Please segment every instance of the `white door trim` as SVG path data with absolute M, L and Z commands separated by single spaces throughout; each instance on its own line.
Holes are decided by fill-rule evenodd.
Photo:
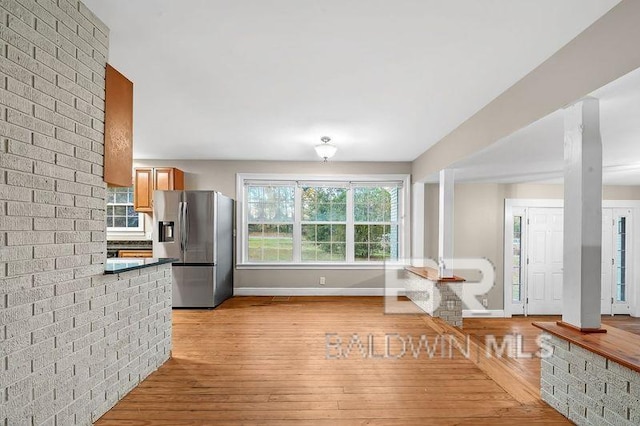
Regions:
M 526 208 L 555 208 L 564 208 L 564 200 L 560 199 L 505 199 L 504 210 L 504 222 L 503 263 L 503 285 L 504 307 L 504 316 L 510 318 L 514 313 L 511 311 L 512 289 L 509 278 L 511 275 L 511 252 L 510 248 L 513 240 L 513 212 L 515 207 Z M 640 285 L 635 285 L 636 281 L 636 271 L 640 271 L 640 256 L 634 255 L 633 257 L 632 270 L 628 278 L 633 287 L 629 289 L 630 314 L 635 317 L 640 317 Z M 611 208 L 632 209 L 634 218 L 640 217 L 640 201 L 636 200 L 603 200 L 603 208 Z M 640 227 L 633 226 L 632 234 L 633 253 L 640 253 L 640 237 L 639 233 Z
M 522 300 L 522 293 L 526 293 L 526 287 L 527 281 L 525 278 L 528 271 L 528 266 L 525 260 L 528 258 L 527 249 L 527 235 L 528 229 L 527 225 L 528 219 L 528 209 L 523 207 L 513 206 L 512 213 L 507 219 L 511 222 L 507 225 L 511 231 L 511 240 L 505 240 L 505 259 L 511 260 L 513 241 L 514 236 L 513 231 L 515 223 L 514 220 L 515 216 L 521 216 L 521 233 L 520 240 L 521 248 L 520 252 L 521 266 L 521 287 L 520 291 Z M 504 285 L 510 285 L 509 301 L 505 300 L 505 304 L 509 303 L 509 310 L 511 314 L 526 315 L 526 305 L 523 301 L 516 303 L 512 300 L 513 294 L 513 287 L 509 277 L 513 276 L 511 267 L 507 268 L 505 266 L 504 273 L 507 274 L 504 278 Z
M 514 209 L 537 208 L 563 208 L 563 200 L 559 199 L 505 199 L 504 216 L 505 225 L 504 230 L 503 257 L 503 273 L 504 313 L 505 317 L 510 318 L 514 313 L 519 315 L 522 312 L 512 312 L 512 287 L 509 279 L 511 276 L 511 247 L 514 235 L 513 230 L 513 223 Z
M 633 311 L 634 301 L 635 299 L 634 294 L 640 294 L 640 290 L 635 288 L 635 283 L 633 279 L 637 263 L 635 250 L 637 245 L 635 238 L 636 234 L 635 225 L 636 210 L 626 207 L 624 208 L 613 208 L 613 219 L 615 225 L 621 217 L 626 217 L 627 235 L 631 236 L 631 244 L 627 242 L 626 251 L 627 249 L 626 258 L 627 263 L 626 272 L 626 303 L 613 302 L 611 309 L 611 315 L 622 314 L 636 316 Z M 614 283 L 616 274 L 615 275 L 615 267 L 612 272 L 612 281 L 611 298 L 615 297 Z M 613 238 L 614 238 L 614 244 L 612 256 L 616 258 L 616 251 L 615 244 L 617 233 L 614 224 Z M 626 214 L 630 212 L 630 216 Z

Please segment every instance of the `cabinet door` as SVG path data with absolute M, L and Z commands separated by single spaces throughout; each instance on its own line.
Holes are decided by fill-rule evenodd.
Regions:
M 132 178 L 133 117 L 133 83 L 107 63 L 105 81 L 106 85 L 105 90 L 104 143 L 104 180 L 109 184 L 120 187 L 130 187 Z
M 183 190 L 185 189 L 184 182 L 184 173 L 181 169 L 174 168 L 173 171 L 173 177 L 174 177 L 172 190 Z
M 155 168 L 155 173 L 154 182 L 156 190 L 180 190 L 184 189 L 184 175 L 182 171 L 178 169 L 174 168 Z
M 174 173 L 172 168 L 155 168 L 155 173 L 154 180 L 155 178 L 154 188 L 157 190 L 173 190 L 174 182 Z
M 153 168 L 137 168 L 135 171 L 134 194 L 134 209 L 138 212 L 153 212 L 153 202 L 152 198 L 153 190 Z

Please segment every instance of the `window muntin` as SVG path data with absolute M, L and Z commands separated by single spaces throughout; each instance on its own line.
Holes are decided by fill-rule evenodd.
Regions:
M 302 261 L 346 261 L 346 225 L 326 224 L 322 225 L 302 224 Z
M 246 203 L 247 209 L 247 231 L 248 241 L 247 259 L 251 262 L 289 262 L 293 260 L 293 234 L 295 186 L 273 185 L 249 185 L 246 189 L 247 199 Z
M 353 188 L 354 216 L 354 257 L 357 262 L 366 261 L 398 260 L 398 197 L 399 187 L 377 187 L 367 186 Z
M 617 222 L 616 245 L 616 257 L 615 261 L 616 267 L 616 277 L 615 275 L 616 283 L 616 302 L 626 302 L 626 279 L 627 257 L 627 222 L 626 217 L 619 217 Z
M 242 238 L 241 263 L 294 264 L 337 263 L 352 264 L 359 263 L 379 263 L 399 260 L 401 252 L 401 239 L 403 187 L 402 181 L 392 182 L 366 182 L 361 184 L 345 181 L 286 181 L 277 179 L 270 181 L 258 179 L 253 177 L 245 180 L 239 177 L 239 187 L 243 188 Z M 285 197 L 281 190 L 276 191 L 266 188 L 287 188 Z M 279 229 L 256 226 L 257 225 L 278 225 Z M 281 225 L 292 225 L 285 228 Z
M 347 200 L 348 190 L 342 187 L 320 186 L 301 186 L 301 208 L 302 212 L 301 231 L 301 260 L 304 262 L 325 261 L 323 262 L 346 261 Z
M 523 270 L 522 257 L 522 224 L 523 216 L 514 216 L 512 252 L 513 256 L 512 275 L 512 302 L 520 302 L 522 297 L 522 274 Z
M 293 261 L 293 226 L 284 224 L 249 224 L 248 228 L 249 256 L 249 260 L 255 262 L 272 262 Z
M 109 187 L 107 190 L 106 202 L 107 200 L 106 216 L 107 230 L 112 231 L 124 231 L 131 232 L 144 230 L 144 220 L 142 214 L 135 211 L 134 206 L 134 188 Z

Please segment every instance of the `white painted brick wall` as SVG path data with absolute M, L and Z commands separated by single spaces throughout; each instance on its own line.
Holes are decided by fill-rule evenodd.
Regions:
M 105 230 L 105 186 L 103 182 L 104 84 L 106 59 L 108 55 L 108 28 L 77 0 L 0 0 L 0 426 L 52 424 L 56 425 L 89 424 L 109 409 L 130 390 L 168 359 L 171 346 L 171 266 L 154 267 L 119 275 L 103 275 L 106 253 Z
M 640 424 L 640 396 L 633 390 L 640 388 L 640 374 L 623 366 L 557 337 L 552 336 L 550 341 L 555 351 L 550 358 L 541 360 L 541 395 L 543 400 L 578 425 L 619 425 L 628 426 Z
M 449 324 L 456 327 L 462 327 L 463 323 L 462 314 L 462 302 L 458 295 L 462 290 L 462 283 L 435 282 L 418 276 L 405 270 L 403 283 L 405 287 L 407 297 L 425 312 L 434 317 L 440 318 Z

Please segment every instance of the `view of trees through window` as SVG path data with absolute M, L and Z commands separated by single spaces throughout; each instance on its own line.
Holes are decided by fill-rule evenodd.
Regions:
M 248 249 L 248 256 L 251 261 L 287 262 L 293 261 L 293 238 L 294 200 L 295 188 L 291 186 L 248 186 L 247 191 L 247 218 L 249 242 Z
M 302 261 L 346 261 L 346 229 L 347 215 L 346 211 L 347 197 L 347 189 L 330 187 L 302 187 Z
M 397 260 L 399 247 L 398 199 L 400 188 L 396 186 L 368 186 L 292 184 L 288 185 L 246 185 L 246 202 L 247 260 L 251 262 L 349 262 Z M 300 211 L 294 211 L 297 204 Z
M 397 258 L 398 242 L 398 225 L 391 222 L 392 215 L 397 218 L 397 188 L 371 187 L 354 188 L 354 199 L 355 245 L 355 261 L 378 261 L 391 258 Z

